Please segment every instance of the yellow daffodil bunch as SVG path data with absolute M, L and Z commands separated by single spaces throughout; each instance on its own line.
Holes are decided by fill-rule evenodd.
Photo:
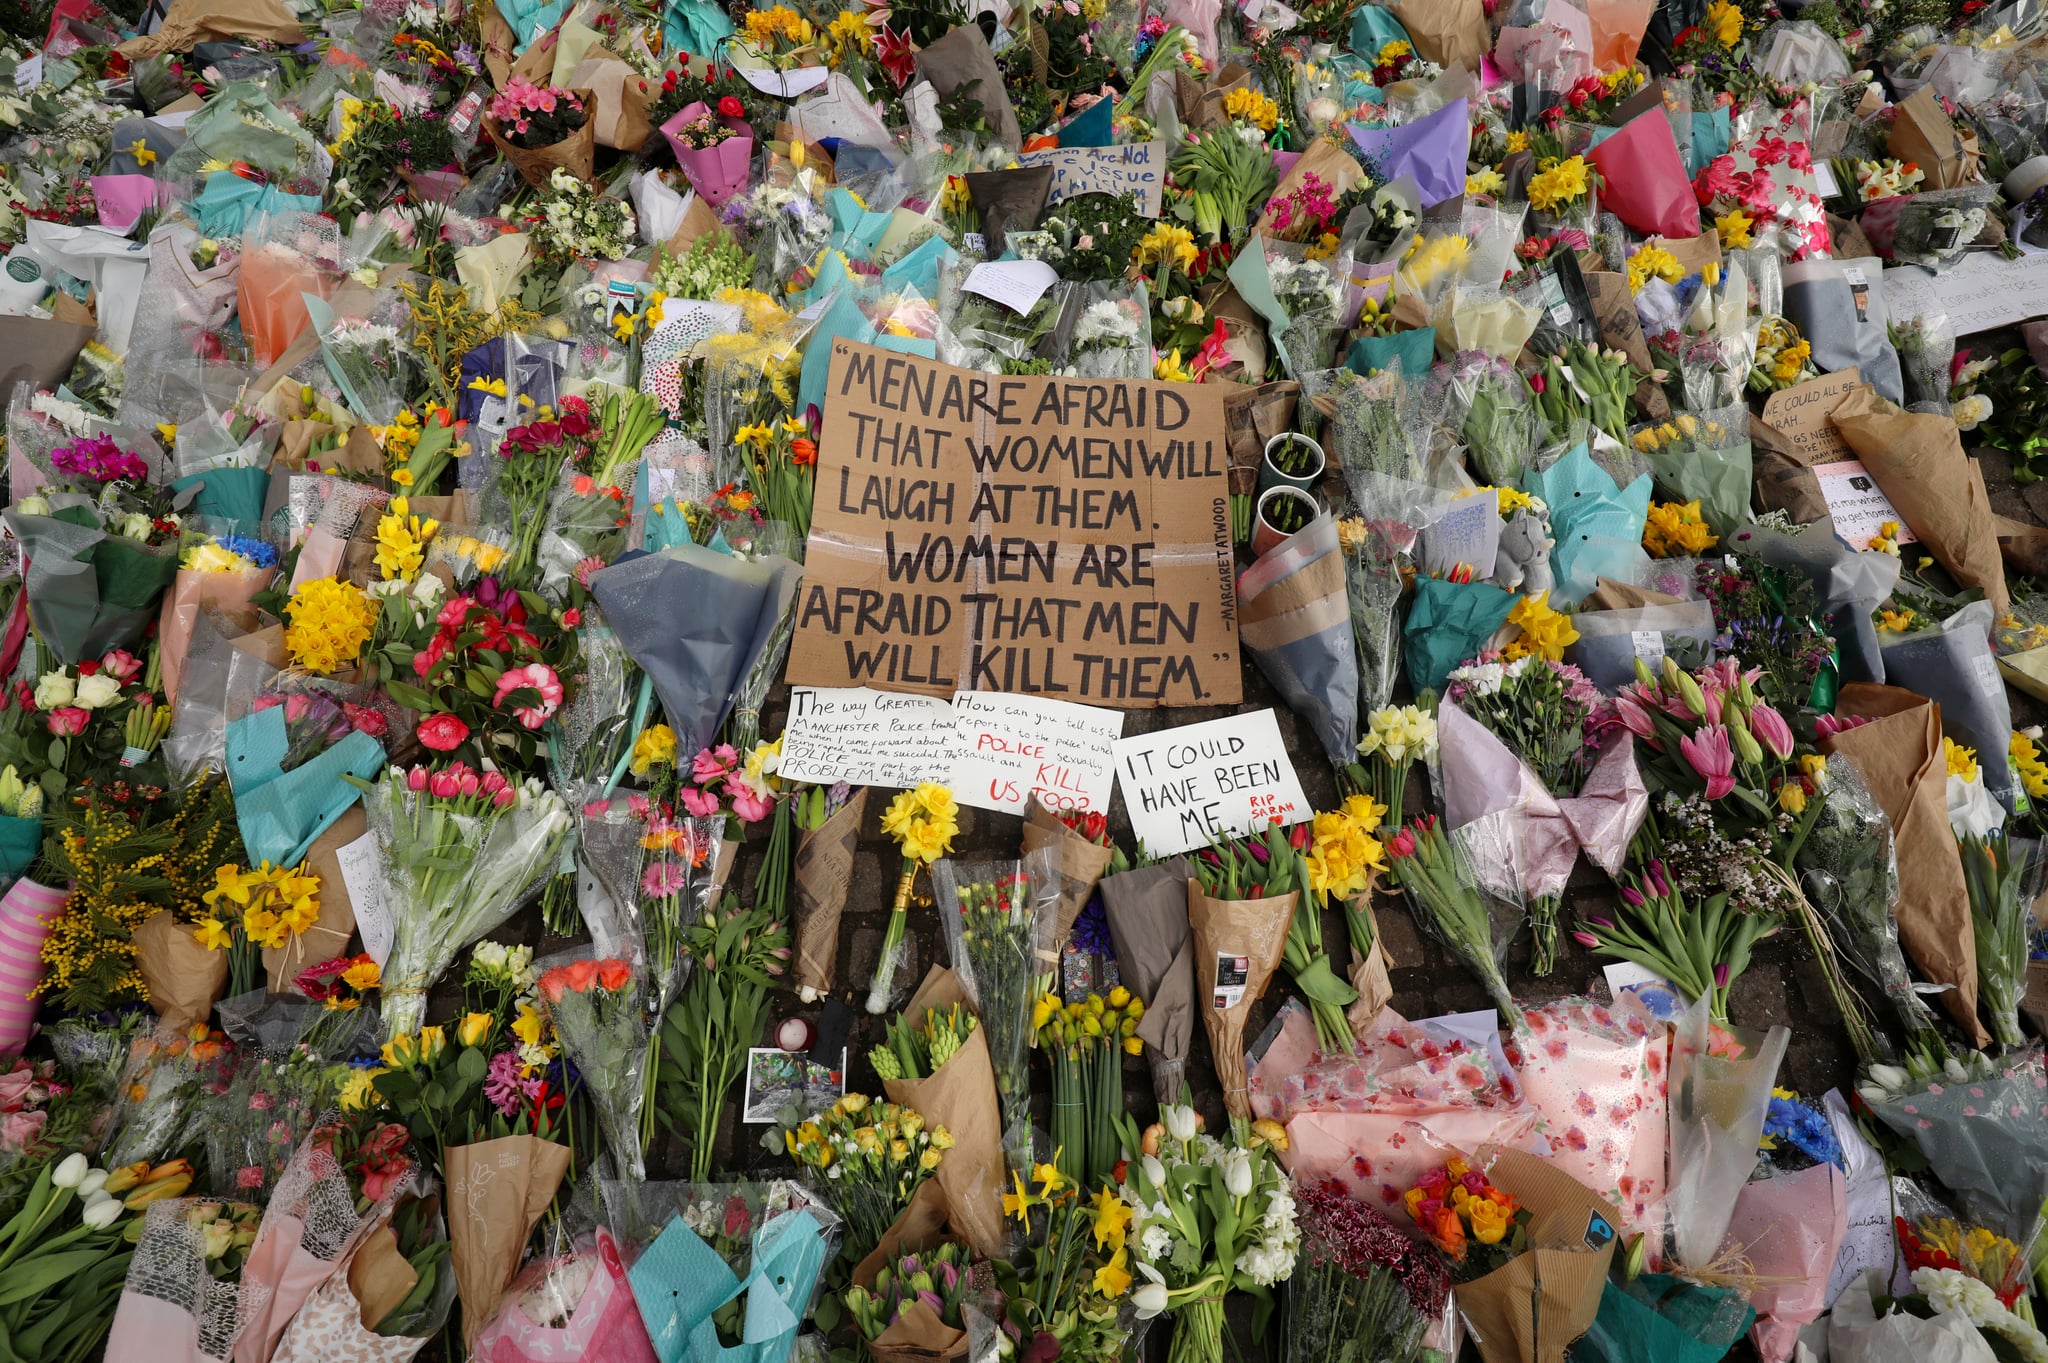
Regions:
M 862 13 L 851 10 L 841 10 L 827 26 L 826 34 L 831 50 L 831 65 L 840 66 L 850 57 L 863 56 L 873 50 L 873 32 Z
M 377 548 L 374 561 L 384 580 L 415 581 L 423 565 L 426 547 L 440 529 L 436 520 L 411 514 L 408 498 L 398 497 L 391 500 L 377 527 Z
M 848 1243 L 865 1258 L 908 1205 L 918 1188 L 940 1164 L 955 1140 L 943 1125 L 929 1126 L 915 1109 L 849 1092 L 825 1111 L 783 1131 L 785 1149 L 801 1166 L 813 1170 L 831 1189 L 833 1205 L 848 1222 Z
M 1685 277 L 1684 267 L 1673 253 L 1654 243 L 1646 243 L 1629 258 L 1626 266 L 1631 294 L 1640 294 L 1652 277 L 1674 286 Z
M 1717 538 L 1702 519 L 1699 500 L 1684 503 L 1666 502 L 1652 504 L 1646 517 L 1642 547 L 1654 558 L 1695 556 L 1717 544 Z
M 1975 750 L 1956 743 L 1951 737 L 1943 736 L 1943 754 L 1947 775 L 1968 782 L 1976 782 L 1980 771 Z
M 344 579 L 320 578 L 305 582 L 286 604 L 286 650 L 293 664 L 311 672 L 328 675 L 354 663 L 370 638 L 379 611 L 375 602 L 361 589 Z
M 254 989 L 263 949 L 280 949 L 315 925 L 319 916 L 320 878 L 301 867 L 274 867 L 266 860 L 253 869 L 225 863 L 215 869 L 215 886 L 201 897 L 210 914 L 194 928 L 195 938 L 205 950 L 228 952 L 231 996 Z
M 1706 9 L 1704 27 L 1723 48 L 1732 49 L 1741 42 L 1745 26 L 1744 16 L 1738 6 L 1729 0 L 1714 0 Z
M 1350 795 L 1338 809 L 1317 813 L 1312 821 L 1310 846 L 1304 857 L 1310 891 L 1329 902 L 1344 902 L 1368 890 L 1375 874 L 1386 869 L 1383 847 L 1376 835 L 1388 810 L 1366 794 Z
M 882 829 L 896 841 L 902 858 L 899 880 L 884 940 L 881 957 L 867 1003 L 868 1012 L 878 1015 L 885 1011 L 907 926 L 907 913 L 916 872 L 950 851 L 958 829 L 958 805 L 947 786 L 928 781 L 911 790 L 898 793 L 882 815 Z
M 1389 815 L 1396 824 L 1402 822 L 1407 774 L 1415 761 L 1433 759 L 1437 742 L 1437 721 L 1432 711 L 1413 705 L 1381 708 L 1368 715 L 1365 733 L 1358 743 L 1358 753 L 1366 761 L 1343 768 L 1343 788 L 1368 795 L 1381 811 L 1381 821 L 1369 825 L 1367 831 L 1377 835 Z
M 2048 760 L 2044 760 L 2040 745 L 2026 733 L 2016 731 L 2012 734 L 2009 746 L 2009 755 L 2022 787 L 2029 800 L 2048 800 Z
M 1136 260 L 1141 265 L 1164 263 L 1187 273 L 1195 264 L 1197 252 L 1192 232 L 1188 228 L 1177 223 L 1161 222 L 1140 239 L 1136 252 Z
M 1723 249 L 1742 249 L 1752 245 L 1752 231 L 1754 219 L 1737 209 L 1714 218 L 1714 226 Z
M 807 46 L 815 40 L 816 33 L 810 21 L 786 6 L 776 5 L 769 9 L 750 11 L 746 16 L 743 29 L 748 43 L 767 55 L 779 55 Z
M 1510 612 L 1506 622 L 1521 629 L 1521 635 L 1502 650 L 1508 660 L 1531 655 L 1538 656 L 1551 661 L 1562 661 L 1564 648 L 1580 639 L 1579 632 L 1571 625 L 1569 616 L 1550 607 L 1547 600 L 1549 593 L 1523 597 Z
M 1878 610 L 1876 626 L 1879 631 L 1897 634 L 1903 634 L 1912 630 L 1916 623 L 1916 613 L 1910 609 L 1902 609 L 1896 610 L 1886 608 Z
M 1279 108 L 1277 102 L 1270 97 L 1247 86 L 1241 86 L 1227 93 L 1224 100 L 1224 111 L 1229 118 L 1271 133 L 1279 122 Z
M 1750 389 L 1760 392 L 1778 391 L 1816 376 L 1811 367 L 1811 346 L 1792 323 L 1780 316 L 1766 316 L 1759 325 L 1757 350 L 1749 378 Z
M 1181 351 L 1177 347 L 1170 352 L 1162 355 L 1154 362 L 1154 380 L 1167 382 L 1186 383 L 1194 383 L 1194 376 L 1183 362 Z
M 1466 185 L 1466 195 L 1473 197 L 1489 197 L 1499 193 L 1505 188 L 1505 180 L 1499 171 L 1488 167 L 1468 174 Z
M 671 767 L 676 763 L 677 741 L 673 728 L 665 724 L 653 724 L 644 729 L 634 744 L 629 762 L 631 772 L 637 777 L 645 777 L 656 767 Z
M 1901 528 L 1900 523 L 1896 521 L 1886 521 L 1881 525 L 1878 533 L 1870 538 L 1865 546 L 1867 550 L 1885 553 L 1898 558 L 1900 551 L 1898 538 Z
M 1527 190 L 1530 205 L 1541 212 L 1558 213 L 1588 200 L 1598 185 L 1598 177 L 1582 156 L 1575 156 L 1562 159 L 1551 158 L 1539 165 L 1537 173 L 1531 177 Z

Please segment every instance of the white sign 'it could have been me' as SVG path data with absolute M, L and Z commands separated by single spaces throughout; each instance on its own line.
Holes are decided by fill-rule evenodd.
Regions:
M 1134 834 L 1150 856 L 1169 855 L 1205 847 L 1217 836 L 1259 831 L 1275 820 L 1288 827 L 1309 819 L 1312 813 L 1284 745 L 1274 712 L 1269 709 L 1198 724 L 1171 728 L 1120 740 L 1114 746 L 1117 776 Z

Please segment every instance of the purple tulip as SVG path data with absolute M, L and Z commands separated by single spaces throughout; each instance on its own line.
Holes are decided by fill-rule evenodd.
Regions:
M 1571 935 L 1579 944 L 1590 949 L 1595 949 L 1599 947 L 1599 939 L 1591 933 L 1580 931 L 1576 931 Z
M 1715 965 L 1713 972 L 1714 983 L 1717 988 L 1726 988 L 1730 978 L 1730 967 L 1725 963 Z
M 1616 926 L 1612 920 L 1604 917 L 1594 916 L 1589 918 L 1590 923 L 1594 926 L 1602 929 L 1611 930 Z

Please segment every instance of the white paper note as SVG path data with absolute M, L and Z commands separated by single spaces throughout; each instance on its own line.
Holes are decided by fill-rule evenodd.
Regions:
M 387 885 L 380 849 L 373 833 L 366 834 L 336 850 L 336 858 L 366 951 L 381 968 L 388 959 L 395 939 L 395 928 L 386 899 Z
M 986 262 L 973 268 L 962 286 L 964 290 L 990 299 L 1020 314 L 1027 313 L 1060 278 L 1056 270 L 1044 261 L 1019 261 Z
M 996 692 L 959 691 L 953 699 L 956 728 L 952 786 L 957 799 L 970 806 L 1021 814 L 1033 794 L 1052 810 L 1107 813 L 1114 782 L 1115 767 L 1114 744 L 1123 732 L 1124 712 L 1037 697 Z
M 1308 820 L 1313 814 L 1284 746 L 1274 713 L 1269 709 L 1119 740 L 1114 746 L 1118 778 L 1134 833 L 1152 855 L 1167 855 L 1204 847 L 1216 836 L 1260 831 L 1276 820 L 1285 827 Z

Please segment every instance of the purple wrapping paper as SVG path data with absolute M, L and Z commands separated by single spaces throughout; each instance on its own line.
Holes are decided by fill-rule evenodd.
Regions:
M 1455 830 L 1498 812 L 1517 831 L 1519 871 L 1524 893 L 1531 899 L 1562 895 L 1580 849 L 1577 836 L 1560 805 L 1525 764 L 1482 724 L 1446 701 L 1439 710 L 1439 746 L 1446 827 Z
M 1405 174 L 1414 176 L 1424 207 L 1464 194 L 1470 138 L 1468 100 L 1460 98 L 1414 123 L 1388 128 L 1369 128 L 1347 123 L 1348 132 L 1375 182 L 1388 183 Z

